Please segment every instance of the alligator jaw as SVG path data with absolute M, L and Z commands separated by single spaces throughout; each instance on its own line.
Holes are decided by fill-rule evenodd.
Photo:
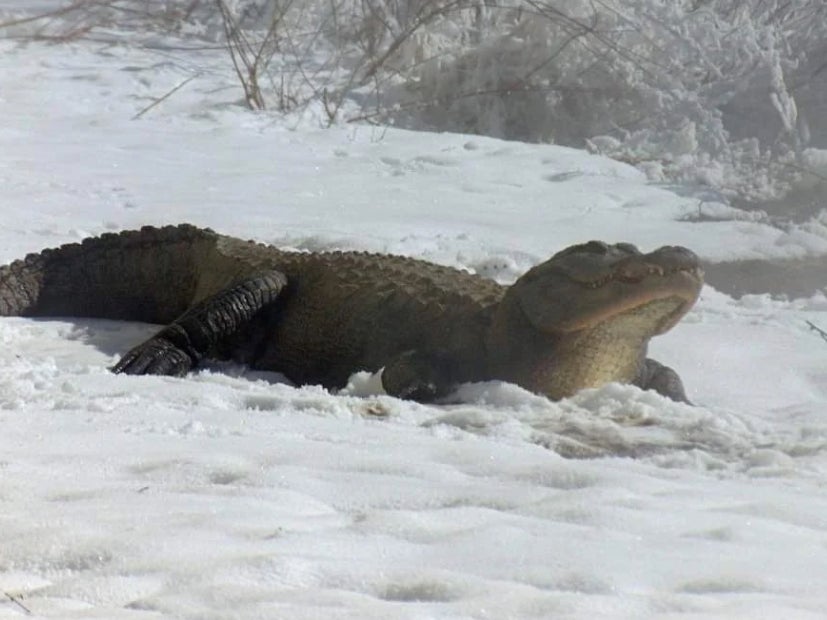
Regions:
M 571 332 L 583 330 L 622 314 L 641 308 L 655 301 L 670 301 L 673 309 L 669 310 L 669 304 L 659 306 L 664 310 L 660 316 L 652 318 L 652 335 L 662 334 L 672 328 L 696 302 L 702 283 L 702 273 L 698 268 L 662 273 L 651 271 L 645 275 L 633 278 L 621 274 L 602 284 L 601 291 L 603 297 L 615 300 L 610 304 L 594 303 L 593 307 L 586 309 L 578 315 L 557 324 L 556 330 L 562 332 Z

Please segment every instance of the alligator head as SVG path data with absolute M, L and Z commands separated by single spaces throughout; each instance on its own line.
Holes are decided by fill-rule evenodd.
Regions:
M 499 352 L 491 358 L 503 360 L 500 368 L 492 369 L 493 374 L 507 379 L 513 376 L 532 377 L 526 387 L 556 399 L 570 395 L 582 388 L 598 386 L 612 381 L 633 382 L 639 377 L 649 339 L 672 328 L 696 301 L 702 286 L 702 275 L 696 254 L 683 247 L 665 246 L 645 255 L 628 242 L 609 245 L 596 240 L 564 249 L 545 262 L 529 270 L 507 292 L 492 324 L 488 345 Z

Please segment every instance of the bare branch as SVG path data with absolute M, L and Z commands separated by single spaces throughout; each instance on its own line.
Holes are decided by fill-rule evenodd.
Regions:
M 22 603 L 21 599 L 18 595 L 5 591 L 4 594 L 9 600 L 20 608 L 27 615 L 32 615 L 32 611 L 28 607 Z
M 132 120 L 136 120 L 142 117 L 146 113 L 161 103 L 198 76 L 200 74 L 195 74 L 182 81 L 160 98 L 155 99 L 152 103 L 141 110 L 130 119 Z
M 808 320 L 804 321 L 807 323 L 811 330 L 815 331 L 816 333 L 820 335 L 823 340 L 827 341 L 827 331 L 820 328 L 813 323 Z

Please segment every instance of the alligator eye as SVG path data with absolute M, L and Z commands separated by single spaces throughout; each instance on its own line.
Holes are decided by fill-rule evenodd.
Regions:
M 589 253 L 605 255 L 609 250 L 609 246 L 605 243 L 601 241 L 594 241 L 594 240 L 580 246 L 581 251 Z
M 560 251 L 553 256 L 552 259 L 564 257 L 573 254 L 587 254 L 606 255 L 609 250 L 609 246 L 603 242 L 594 240 L 586 243 L 571 246 Z
M 622 242 L 615 244 L 615 247 L 621 250 L 626 253 L 633 254 L 640 254 L 640 252 L 636 246 L 630 243 Z

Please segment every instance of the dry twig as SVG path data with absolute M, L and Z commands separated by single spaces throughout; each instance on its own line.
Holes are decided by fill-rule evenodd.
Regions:
M 804 321 L 806 322 L 810 328 L 812 330 L 819 334 L 821 338 L 827 341 L 827 331 L 820 328 L 813 323 L 808 320 Z
M 26 615 L 32 615 L 32 611 L 28 607 L 23 604 L 18 595 L 5 591 L 4 594 L 9 600 L 23 610 Z
M 165 94 L 159 98 L 155 99 L 152 103 L 141 110 L 130 119 L 132 120 L 136 120 L 171 96 L 173 94 L 198 76 L 198 74 L 195 74 L 184 80 L 177 85 Z

